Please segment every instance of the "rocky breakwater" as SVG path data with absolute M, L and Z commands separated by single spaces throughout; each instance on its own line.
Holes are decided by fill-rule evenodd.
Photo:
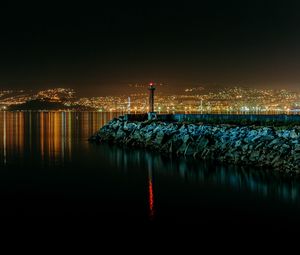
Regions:
M 254 126 L 224 125 L 216 125 L 194 124 L 173 122 L 171 123 L 155 121 L 135 122 L 126 121 L 121 117 L 114 119 L 104 126 L 94 135 L 89 140 L 95 142 L 105 142 L 133 147 L 144 148 L 162 153 L 173 154 L 180 156 L 189 156 L 202 159 L 211 159 L 235 164 L 252 165 L 271 168 L 289 173 L 300 173 L 300 128 L 296 127 L 282 128 Z

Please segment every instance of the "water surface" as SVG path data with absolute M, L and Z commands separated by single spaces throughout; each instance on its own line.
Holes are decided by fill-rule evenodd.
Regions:
M 80 113 L 68 112 L 0 112 L 0 188 L 1 216 L 20 221 L 38 221 L 42 224 L 50 221 L 85 223 L 100 225 L 105 224 L 144 224 L 148 225 L 201 224 L 207 228 L 218 226 L 265 226 L 277 229 L 286 228 L 293 229 L 300 221 L 300 182 L 298 178 L 285 177 L 263 169 L 252 169 L 235 166 L 226 166 L 213 162 L 204 162 L 192 159 L 179 159 L 167 157 L 141 150 L 134 150 L 112 146 L 87 143 L 87 139 L 103 125 L 118 114 L 89 112 Z

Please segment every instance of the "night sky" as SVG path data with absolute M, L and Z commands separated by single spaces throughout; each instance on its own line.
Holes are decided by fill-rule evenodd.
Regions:
M 86 3 L 67 5 L 40 2 L 40 4 L 31 5 L 27 3 L 19 4 L 2 5 L 0 11 L 0 88 L 24 88 L 71 87 L 86 95 L 116 94 L 123 93 L 129 83 L 144 83 L 154 81 L 166 83 L 169 89 L 196 86 L 214 87 L 219 86 L 237 86 L 286 88 L 297 89 L 300 83 L 300 5 L 295 1 L 215 1 L 199 1 L 198 5 L 185 2 L 178 4 L 170 2 L 166 4 L 151 2 L 136 4 L 121 4 L 116 2 L 110 5 Z

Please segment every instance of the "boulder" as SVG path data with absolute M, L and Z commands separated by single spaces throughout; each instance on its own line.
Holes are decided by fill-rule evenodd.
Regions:
M 271 127 L 266 127 L 221 125 L 212 125 L 180 123 L 170 123 L 155 121 L 135 122 L 131 121 L 127 121 L 123 118 L 115 118 L 105 125 L 95 134 L 88 139 L 92 142 L 109 142 L 126 145 L 132 147 L 144 147 L 158 152 L 169 153 L 175 153 L 178 155 L 198 157 L 204 159 L 210 158 L 221 161 L 225 161 L 237 164 L 244 164 L 264 166 L 268 166 L 278 170 L 292 171 L 300 173 L 300 143 L 299 128 L 286 129 L 276 130 Z

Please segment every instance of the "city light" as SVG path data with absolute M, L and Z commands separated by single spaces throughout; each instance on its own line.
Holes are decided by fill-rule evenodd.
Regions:
M 286 90 L 256 89 L 235 87 L 231 88 L 219 89 L 213 92 L 207 89 L 196 90 L 192 88 L 187 91 L 184 89 L 182 94 L 166 94 L 158 93 L 155 97 L 154 108 L 160 113 L 178 112 L 195 113 L 269 113 L 294 113 L 299 112 L 300 106 L 300 93 Z M 104 112 L 125 112 L 144 113 L 149 111 L 149 101 L 147 92 L 118 96 L 79 97 L 74 90 L 67 88 L 59 88 L 55 89 L 51 89 L 30 93 L 24 90 L 20 91 L 6 90 L 8 91 L 0 91 L 0 110 L 7 110 L 11 106 L 16 106 L 20 105 L 20 109 L 22 109 L 22 104 L 34 100 L 39 100 L 40 102 L 61 103 L 69 110 L 88 110 Z M 152 81 L 149 85 L 153 85 Z

